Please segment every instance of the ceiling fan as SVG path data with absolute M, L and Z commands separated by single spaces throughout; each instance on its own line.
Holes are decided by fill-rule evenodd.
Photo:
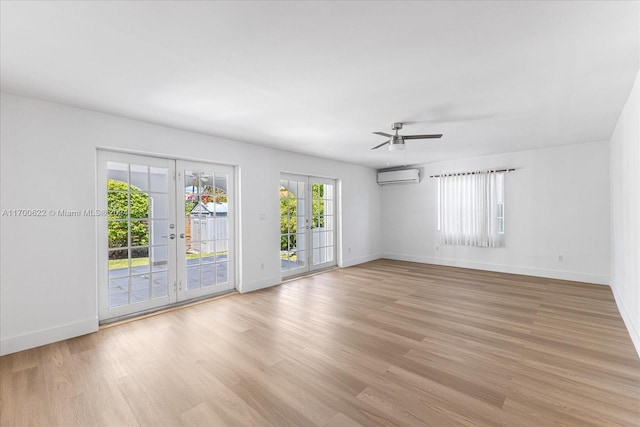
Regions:
M 380 148 L 385 145 L 389 144 L 389 150 L 394 151 L 405 150 L 405 140 L 418 139 L 426 139 L 441 138 L 442 134 L 413 135 L 398 135 L 398 130 L 403 128 L 403 123 L 397 122 L 392 125 L 392 129 L 395 130 L 395 135 L 390 134 L 382 132 L 374 132 L 372 133 L 386 137 L 390 139 L 370 149 L 373 150 Z

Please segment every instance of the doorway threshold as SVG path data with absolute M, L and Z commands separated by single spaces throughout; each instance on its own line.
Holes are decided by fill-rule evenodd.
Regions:
M 282 283 L 285 283 L 303 278 L 310 277 L 333 270 L 340 268 L 336 265 L 337 266 L 332 266 L 317 270 L 315 270 L 312 272 L 306 272 L 295 275 L 285 277 L 287 278 L 282 278 Z
M 115 317 L 105 320 L 99 321 L 99 329 L 103 329 L 151 317 L 197 305 L 240 293 L 235 289 L 234 289 L 218 293 L 188 300 L 165 306 L 133 313 L 128 315 Z

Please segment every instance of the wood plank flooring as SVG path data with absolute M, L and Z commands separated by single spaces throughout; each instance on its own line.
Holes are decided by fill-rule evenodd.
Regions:
M 104 329 L 99 332 L 0 358 L 0 425 L 61 426 L 393 426 L 640 426 L 640 362 L 619 315 L 609 287 L 555 280 L 385 260 L 380 260 L 354 267 L 334 270 L 249 294 L 231 296 Z

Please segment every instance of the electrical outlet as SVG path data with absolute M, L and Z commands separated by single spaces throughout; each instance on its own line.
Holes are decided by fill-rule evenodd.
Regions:
M 562 255 L 558 255 L 558 260 L 559 262 L 563 262 L 564 260 L 564 256 Z
M 351 247 L 348 247 L 348 252 L 350 255 L 351 251 Z
M 264 263 L 261 263 L 260 265 L 260 269 L 263 270 L 264 270 Z

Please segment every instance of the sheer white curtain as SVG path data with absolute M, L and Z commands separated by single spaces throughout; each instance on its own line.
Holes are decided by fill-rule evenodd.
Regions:
M 484 171 L 471 174 L 446 176 L 439 177 L 439 226 L 442 244 L 448 244 L 487 247 L 499 247 L 504 246 L 504 173 L 498 173 L 490 171 Z

